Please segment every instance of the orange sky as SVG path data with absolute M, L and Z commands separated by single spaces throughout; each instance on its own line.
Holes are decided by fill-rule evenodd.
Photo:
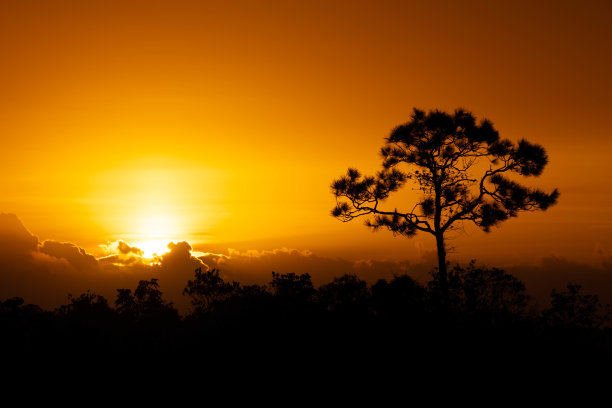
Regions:
M 310 1 L 306 2 L 102 1 L 46 1 L 8 0 L 0 2 L 0 141 L 0 213 L 15 213 L 27 228 L 40 238 L 74 243 L 97 256 L 103 255 L 100 245 L 121 239 L 145 247 L 150 240 L 187 241 L 198 251 L 267 250 L 286 247 L 350 259 L 416 259 L 435 248 L 433 237 L 422 235 L 408 240 L 368 231 L 359 220 L 344 224 L 328 215 L 335 202 L 328 185 L 351 165 L 372 173 L 380 164 L 378 151 L 392 127 L 407 121 L 412 108 L 452 110 L 461 106 L 494 122 L 502 137 L 538 142 L 547 149 L 551 162 L 537 182 L 548 191 L 555 187 L 562 193 L 558 205 L 543 213 L 525 214 L 502 224 L 489 235 L 473 230 L 451 241 L 456 259 L 476 258 L 493 264 L 530 263 L 552 254 L 595 265 L 612 250 L 612 165 L 607 156 L 612 149 L 610 112 L 612 107 L 612 7 L 609 2 L 518 1 L 508 2 L 414 2 Z

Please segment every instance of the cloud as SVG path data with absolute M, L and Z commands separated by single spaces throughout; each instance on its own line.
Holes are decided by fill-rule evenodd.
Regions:
M 98 262 L 103 265 L 115 265 L 119 266 L 132 265 L 138 263 L 143 263 L 143 257 L 135 255 L 113 254 L 115 255 L 110 255 L 103 257 L 97 259 Z
M 345 274 L 354 274 L 372 284 L 381 279 L 390 279 L 395 275 L 408 274 L 422 283 L 427 282 L 436 263 L 435 252 L 421 251 L 421 259 L 414 261 L 391 261 L 368 259 L 356 261 L 319 256 L 307 250 L 287 249 L 237 251 L 230 249 L 224 254 L 194 252 L 190 244 L 185 241 L 168 243 L 168 252 L 152 260 L 144 258 L 140 249 L 120 240 L 104 246 L 107 256 L 97 259 L 75 244 L 49 240 L 39 244 L 38 238 L 29 232 L 14 214 L 0 214 L 0 299 L 17 296 L 48 309 L 67 303 L 67 293 L 78 295 L 90 289 L 104 296 L 112 303 L 119 288 L 135 288 L 139 280 L 158 278 L 165 297 L 174 302 L 181 312 L 188 311 L 189 303 L 181 292 L 197 268 L 217 268 L 226 281 L 234 280 L 246 284 L 265 284 L 271 281 L 271 272 L 283 273 L 310 274 L 316 287 Z M 562 290 L 569 282 L 582 284 L 584 292 L 598 295 L 603 303 L 612 303 L 612 258 L 601 248 L 595 248 L 602 267 L 597 267 L 575 262 L 554 254 L 542 257 L 538 265 L 505 267 L 506 271 L 514 275 L 525 283 L 529 292 L 541 306 L 546 306 L 553 287 Z
M 132 254 L 139 256 L 142 256 L 144 253 L 144 251 L 134 246 L 131 246 L 124 241 L 120 240 L 118 241 L 117 242 L 117 247 L 120 254 L 125 254 L 123 255 Z
M 169 244 L 167 253 L 160 256 L 152 263 L 147 263 L 140 249 L 121 241 L 105 246 L 108 255 L 99 259 L 74 244 L 49 240 L 39 244 L 38 238 L 29 232 L 15 214 L 0 214 L 0 299 L 21 295 L 28 302 L 38 304 L 44 308 L 51 309 L 66 303 L 68 293 L 79 294 L 90 289 L 106 297 L 113 303 L 117 288 L 135 288 L 139 280 L 159 278 L 161 289 L 167 297 L 179 303 L 185 303 L 181 293 L 188 279 L 192 277 L 196 267 L 204 266 L 202 261 L 191 255 L 191 246 L 186 242 L 173 243 Z
M 85 250 L 70 243 L 63 243 L 55 241 L 47 240 L 38 249 L 38 251 L 60 259 L 64 259 L 77 270 L 84 272 L 90 272 L 97 271 L 99 268 L 97 260 L 94 256 L 87 254 Z
M 140 263 L 144 263 L 144 251 L 134 246 L 130 246 L 126 241 L 119 240 L 114 242 L 110 242 L 105 245 L 99 245 L 107 255 L 98 259 L 98 262 L 104 265 L 117 265 L 119 266 L 132 265 Z
M 310 273 L 316 286 L 321 285 L 342 274 L 356 274 L 372 283 L 381 278 L 388 278 L 408 272 L 426 277 L 426 271 L 431 269 L 429 265 L 415 263 L 368 260 L 353 262 L 342 259 L 318 256 L 307 250 L 298 250 L 285 248 L 266 251 L 253 250 L 242 252 L 230 249 L 227 254 L 199 253 L 195 257 L 190 244 L 185 241 L 168 243 L 168 252 L 152 260 L 143 259 L 141 250 L 121 240 L 103 246 L 107 255 L 97 259 L 75 244 L 49 240 L 39 244 L 38 239 L 27 230 L 15 215 L 4 215 L 0 220 L 0 235 L 4 253 L 0 258 L 0 299 L 15 296 L 22 296 L 29 302 L 38 304 L 46 308 L 53 308 L 66 303 L 68 293 L 78 294 L 90 289 L 106 297 L 112 302 L 118 288 L 134 288 L 141 279 L 158 278 L 165 297 L 174 302 L 181 310 L 186 311 L 189 305 L 182 292 L 188 280 L 192 279 L 196 268 L 219 268 L 224 279 L 238 281 L 244 284 L 256 283 L 265 284 L 271 280 L 271 272 L 286 273 Z
M 38 238 L 30 233 L 20 221 L 15 214 L 8 214 L 0 213 L 0 263 L 3 259 L 19 257 L 28 257 L 31 252 L 36 250 L 38 246 Z
M 267 251 L 259 251 L 253 250 L 242 252 L 229 248 L 227 255 L 209 254 L 199 257 L 208 267 L 219 269 L 221 276 L 228 280 L 235 280 L 247 284 L 255 283 L 262 284 L 271 281 L 271 272 L 283 273 L 310 274 L 315 285 L 320 285 L 330 282 L 333 278 L 348 274 L 354 274 L 371 283 L 384 278 L 390 279 L 395 275 L 410 274 L 417 279 L 427 280 L 433 265 L 426 259 L 418 262 L 363 260 L 354 262 L 343 259 L 317 256 L 310 251 L 283 248 Z
M 528 291 L 534 298 L 540 307 L 546 307 L 550 299 L 552 289 L 563 291 L 568 283 L 577 283 L 581 285 L 583 293 L 597 294 L 603 304 L 612 304 L 612 268 L 605 264 L 599 267 L 572 261 L 556 254 L 551 254 L 541 258 L 540 263 L 534 266 L 528 266 L 518 265 L 505 268 L 507 272 L 512 274 L 524 282 Z
M 597 244 L 595 248 L 595 252 L 598 257 L 599 257 L 604 268 L 612 270 L 612 255 L 608 254 L 607 252 L 601 244 Z

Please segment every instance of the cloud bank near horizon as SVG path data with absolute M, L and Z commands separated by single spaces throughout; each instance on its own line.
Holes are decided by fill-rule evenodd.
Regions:
M 355 274 L 371 284 L 380 279 L 390 279 L 394 276 L 406 274 L 423 283 L 427 281 L 436 262 L 435 253 L 423 251 L 418 261 L 395 261 L 373 260 L 349 261 L 344 259 L 319 256 L 309 251 L 284 248 L 267 251 L 240 251 L 228 249 L 227 254 L 203 253 L 194 252 L 190 244 L 185 241 L 168 243 L 168 252 L 154 258 L 145 258 L 142 250 L 121 240 L 103 245 L 107 255 L 97 258 L 74 244 L 48 240 L 42 242 L 26 228 L 15 214 L 0 214 L 0 299 L 19 296 L 32 303 L 51 309 L 68 302 L 67 293 L 76 295 L 91 290 L 106 297 L 112 303 L 118 288 L 135 288 L 139 280 L 158 278 L 165 297 L 173 302 L 182 311 L 188 311 L 188 300 L 181 294 L 188 280 L 192 279 L 196 268 L 217 268 L 224 279 L 230 281 L 234 280 L 244 284 L 265 284 L 271 280 L 271 272 L 283 273 L 310 274 L 316 287 L 345 274 Z M 587 292 L 599 295 L 603 302 L 612 304 L 612 257 L 601 248 L 597 248 L 597 255 L 601 261 L 601 268 L 569 261 L 561 256 L 551 255 L 542 257 L 541 264 L 533 266 L 516 265 L 504 269 L 525 282 L 529 291 L 542 306 L 553 288 L 562 289 L 568 282 L 581 283 Z

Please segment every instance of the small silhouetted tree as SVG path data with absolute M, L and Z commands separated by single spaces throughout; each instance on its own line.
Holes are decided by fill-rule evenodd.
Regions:
M 58 308 L 57 312 L 62 315 L 83 316 L 91 318 L 103 316 L 109 316 L 113 314 L 113 311 L 108 304 L 107 299 L 102 296 L 88 290 L 87 292 L 75 297 L 71 294 L 68 295 L 70 303 L 67 305 L 63 305 Z
M 371 289 L 373 305 L 376 313 L 380 318 L 387 319 L 397 317 L 413 319 L 424 314 L 426 301 L 426 292 L 425 288 L 408 275 L 395 276 L 389 283 L 383 279 L 380 280 L 373 285 Z
M 319 301 L 330 311 L 339 313 L 356 312 L 364 312 L 370 297 L 370 293 L 366 282 L 360 279 L 355 274 L 346 274 L 338 278 L 334 278 L 332 282 L 324 285 L 319 288 Z
M 188 295 L 191 299 L 191 303 L 194 309 L 194 314 L 201 314 L 212 310 L 214 304 L 227 299 L 236 294 L 240 288 L 239 284 L 235 282 L 230 283 L 225 281 L 220 277 L 218 268 L 203 272 L 201 267 L 195 270 L 195 278 L 188 281 L 186 286 L 183 291 L 183 295 Z
M 294 273 L 280 274 L 272 272 L 272 280 L 269 284 L 272 290 L 273 295 L 279 298 L 288 299 L 292 299 L 300 301 L 306 301 L 311 299 L 316 292 L 311 281 L 311 276 L 307 273 L 298 275 Z
M 24 304 L 24 299 L 20 297 L 13 297 L 0 302 L 0 313 L 13 313 L 19 311 L 19 310 Z
M 163 299 L 163 295 L 159 288 L 158 280 L 154 278 L 150 280 L 140 280 L 136 289 L 133 295 L 130 289 L 117 289 L 118 294 L 115 303 L 117 312 L 124 317 L 140 319 L 145 318 L 149 319 L 154 318 L 166 317 L 172 319 L 178 318 L 178 312 L 174 307 L 173 302 L 168 302 Z
M 465 317 L 474 317 L 492 324 L 515 321 L 525 316 L 529 300 L 524 283 L 512 275 L 499 268 L 477 267 L 473 260 L 465 267 L 456 264 L 449 272 L 449 282 L 450 302 L 454 310 L 458 311 Z M 433 301 L 437 303 L 435 298 L 441 293 L 438 287 L 440 283 L 439 279 L 433 279 L 428 286 Z
M 610 321 L 610 309 L 608 305 L 604 306 L 599 303 L 598 295 L 581 294 L 581 285 L 575 284 L 567 284 L 567 291 L 559 292 L 554 288 L 551 294 L 551 307 L 543 311 L 542 316 L 549 325 L 556 328 L 587 329 L 598 328 Z
M 513 173 L 522 176 L 539 176 L 549 160 L 544 148 L 523 139 L 516 144 L 507 139 L 501 139 L 490 121 L 485 119 L 478 123 L 471 113 L 460 108 L 451 114 L 435 110 L 428 113 L 414 108 L 410 121 L 393 129 L 381 151 L 383 168 L 374 176 L 365 176 L 355 169 L 349 169 L 346 175 L 334 181 L 330 187 L 338 202 L 331 215 L 346 222 L 362 216 L 369 216 L 365 224 L 374 229 L 386 228 L 395 234 L 410 237 L 419 232 L 429 233 L 436 238 L 440 286 L 445 302 L 448 297 L 447 250 L 445 240 L 447 232 L 463 228 L 463 222 L 471 222 L 485 231 L 522 211 L 545 210 L 556 203 L 559 194 L 556 189 L 551 193 L 523 186 L 507 176 Z M 385 208 L 381 205 L 390 195 L 405 185 L 410 180 L 422 195 L 404 209 Z
M 115 305 L 117 313 L 121 316 L 131 319 L 136 318 L 137 314 L 138 314 L 136 302 L 131 292 L 131 289 L 117 289 L 117 297 L 115 301 Z

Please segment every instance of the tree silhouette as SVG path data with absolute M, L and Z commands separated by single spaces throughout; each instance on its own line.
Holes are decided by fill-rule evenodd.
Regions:
M 275 306 L 284 323 L 296 329 L 302 330 L 305 326 L 298 328 L 304 322 L 304 318 L 311 318 L 318 307 L 317 291 L 312 284 L 310 273 L 298 274 L 293 273 L 281 274 L 272 272 L 272 280 L 268 285 L 274 300 Z
M 194 314 L 201 314 L 212 310 L 215 303 L 226 299 L 236 294 L 239 289 L 239 284 L 235 282 L 230 283 L 226 282 L 220 277 L 218 268 L 203 272 L 201 267 L 195 270 L 195 279 L 188 281 L 183 291 L 183 295 L 188 295 L 191 299 L 191 303 L 194 309 Z
M 75 297 L 71 294 L 67 295 L 71 304 L 60 306 L 56 311 L 62 315 L 75 315 L 92 317 L 90 316 L 111 315 L 113 312 L 108 303 L 107 299 L 102 296 L 88 290 L 87 292 Z
M 61 325 L 64 338 L 65 346 L 74 349 L 80 349 L 85 350 L 89 347 L 94 344 L 100 347 L 107 347 L 112 341 L 114 329 L 116 330 L 115 322 L 116 315 L 114 310 L 110 307 L 106 298 L 89 290 L 77 296 L 68 294 L 69 304 L 61 306 L 55 310 L 55 316 L 58 318 L 57 322 Z
M 333 216 L 345 222 L 361 216 L 371 216 L 365 223 L 374 230 L 385 228 L 396 234 L 411 237 L 420 231 L 433 235 L 436 239 L 440 287 L 444 302 L 448 303 L 448 284 L 445 235 L 450 231 L 462 229 L 464 222 L 471 222 L 487 232 L 495 225 L 523 211 L 545 210 L 556 202 L 559 194 L 556 189 L 549 194 L 537 189 L 528 188 L 508 178 L 506 174 L 513 173 L 523 176 L 539 176 L 549 160 L 544 148 L 523 139 L 516 144 L 501 138 L 490 120 L 484 119 L 477 124 L 474 115 L 460 108 L 452 114 L 436 110 L 426 113 L 415 108 L 410 121 L 393 129 L 381 151 L 383 168 L 374 176 L 364 176 L 357 170 L 350 167 L 346 175 L 334 181 L 331 187 L 338 203 L 332 211 Z M 421 192 L 421 197 L 411 204 L 409 211 L 381 207 L 381 203 L 411 180 Z
M 543 311 L 542 315 L 545 320 L 551 327 L 564 328 L 581 328 L 590 329 L 597 328 L 610 321 L 611 315 L 609 305 L 603 306 L 599 303 L 599 299 L 597 295 L 583 294 L 580 293 L 581 285 L 575 284 L 567 284 L 567 290 L 563 292 L 559 292 L 554 288 L 551 294 L 551 307 Z
M 332 312 L 341 313 L 361 312 L 366 308 L 370 295 L 366 282 L 358 278 L 357 275 L 346 274 L 338 278 L 334 278 L 332 282 L 324 285 L 319 288 L 319 300 L 324 306 L 328 310 Z
M 135 319 L 138 313 L 136 301 L 131 293 L 131 289 L 117 289 L 117 297 L 115 301 L 115 305 L 117 313 L 121 316 L 127 317 L 131 319 Z
M 396 276 L 389 282 L 383 279 L 381 279 L 372 286 L 371 290 L 373 303 L 379 317 L 385 319 L 401 316 L 401 319 L 405 321 L 406 318 L 412 319 L 425 313 L 426 293 L 426 289 L 411 277 L 407 275 Z
M 465 268 L 457 264 L 449 272 L 449 283 L 450 301 L 454 310 L 465 317 L 478 318 L 482 322 L 486 321 L 493 324 L 511 321 L 522 317 L 526 311 L 529 299 L 524 283 L 515 277 L 498 268 L 477 267 L 473 259 Z M 439 296 L 440 290 L 436 287 L 440 284 L 438 278 L 429 282 L 428 288 L 434 297 L 431 301 L 436 301 L 435 296 Z
M 117 289 L 117 298 L 115 301 L 116 310 L 120 315 L 128 318 L 135 319 L 167 317 L 171 319 L 178 318 L 178 312 L 174 307 L 173 302 L 168 302 L 163 299 L 163 295 L 159 288 L 158 279 L 154 278 L 150 280 L 140 280 L 136 289 L 133 295 L 130 289 Z
M 309 299 L 314 295 L 316 291 L 313 286 L 310 275 L 308 273 L 297 275 L 295 273 L 279 274 L 272 271 L 272 281 L 270 282 L 270 286 L 274 295 L 280 298 L 291 298 L 298 299 L 302 301 L 305 301 Z

